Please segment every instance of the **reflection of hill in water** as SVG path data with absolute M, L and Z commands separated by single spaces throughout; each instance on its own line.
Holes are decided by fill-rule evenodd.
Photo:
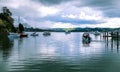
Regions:
M 0 51 L 5 59 L 8 58 L 9 55 L 11 51 L 11 49 L 13 45 L 12 41 L 11 43 L 8 37 L 4 35 L 0 35 Z

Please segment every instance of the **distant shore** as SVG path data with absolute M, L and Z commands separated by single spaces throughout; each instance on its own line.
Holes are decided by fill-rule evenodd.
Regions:
M 96 31 L 103 32 L 107 32 L 111 31 L 111 32 L 116 30 L 120 30 L 120 28 L 48 28 L 44 29 L 38 28 L 25 28 L 25 31 L 30 32 L 36 32 L 34 31 L 39 32 L 47 31 L 54 32 L 65 32 L 66 30 L 72 32 L 91 32 Z

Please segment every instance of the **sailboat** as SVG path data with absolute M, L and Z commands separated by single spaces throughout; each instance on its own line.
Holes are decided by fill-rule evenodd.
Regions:
M 28 37 L 28 34 L 24 33 L 19 33 L 20 35 L 20 37 Z
M 23 33 L 24 29 L 24 27 L 20 22 L 20 16 L 18 19 L 19 27 L 19 31 L 20 37 L 27 37 L 29 35 L 27 34 L 24 32 Z

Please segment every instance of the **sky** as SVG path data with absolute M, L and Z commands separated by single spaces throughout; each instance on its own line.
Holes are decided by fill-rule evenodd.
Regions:
M 120 4 L 120 0 L 0 0 L 0 12 L 2 12 L 2 8 L 3 6 L 7 6 L 10 10 L 12 12 L 12 16 L 14 19 L 14 25 L 17 26 L 18 24 L 18 18 L 20 18 L 20 22 L 23 23 L 24 23 L 24 25 L 28 27 L 47 28 L 70 28 L 79 27 L 83 28 L 87 27 L 96 28 L 94 27 L 108 28 L 106 27 L 112 28 L 116 28 L 120 27 Z

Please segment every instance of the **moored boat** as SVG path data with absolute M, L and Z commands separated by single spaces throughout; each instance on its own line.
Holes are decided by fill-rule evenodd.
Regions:
M 28 34 L 24 33 L 19 33 L 20 35 L 20 37 L 28 37 Z
M 48 36 L 52 34 L 48 31 L 44 31 L 46 32 L 43 32 L 43 35 Z
M 85 44 L 89 44 L 91 42 L 91 38 L 89 34 L 90 33 L 83 33 L 82 40 L 83 43 Z
M 66 29 L 65 34 L 70 34 L 71 32 L 67 30 Z
M 35 32 L 30 35 L 32 36 L 37 36 L 40 35 Z
M 8 32 L 8 37 L 11 38 L 19 38 L 20 36 L 20 34 L 16 33 L 14 33 L 10 32 L 9 34 Z
M 95 36 L 100 35 L 100 32 L 96 31 L 93 33 Z

